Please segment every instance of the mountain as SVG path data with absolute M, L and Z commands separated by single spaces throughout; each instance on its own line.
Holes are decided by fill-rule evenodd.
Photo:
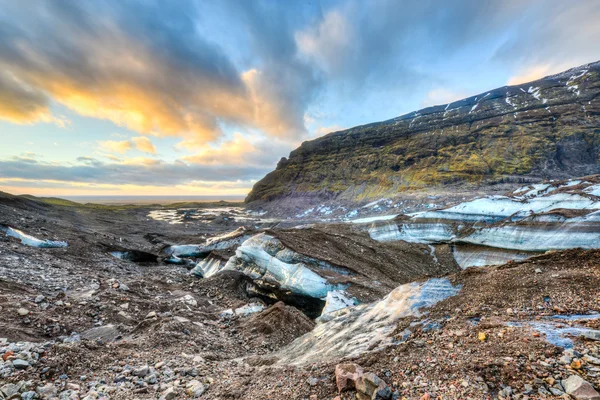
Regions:
M 303 144 L 279 162 L 276 169 L 257 182 L 247 197 L 246 202 L 303 197 L 326 199 L 336 198 L 357 201 L 396 195 L 401 192 L 435 186 L 459 185 L 481 185 L 505 182 L 528 182 L 600 173 L 600 61 L 525 84 L 504 87 L 444 105 L 430 107 L 389 120 L 335 132 Z

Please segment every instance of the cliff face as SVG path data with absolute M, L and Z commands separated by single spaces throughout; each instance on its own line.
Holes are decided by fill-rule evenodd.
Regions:
M 275 170 L 256 183 L 245 201 L 270 200 L 287 197 L 312 197 L 360 200 L 393 195 L 403 191 L 441 185 L 468 183 L 475 184 L 527 179 L 562 178 L 600 173 L 600 61 L 525 84 L 500 88 L 445 105 L 430 107 L 387 121 L 360 126 L 338 132 L 304 143 L 290 154 L 289 159 L 282 158 Z

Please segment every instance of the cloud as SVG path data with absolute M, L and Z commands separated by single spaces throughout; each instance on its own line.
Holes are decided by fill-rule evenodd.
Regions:
M 174 162 L 166 162 L 154 159 L 142 158 L 135 158 L 118 162 L 104 162 L 88 157 L 81 157 L 77 163 L 56 163 L 31 160 L 13 159 L 0 160 L 0 180 L 13 180 L 66 182 L 77 183 L 84 185 L 107 185 L 118 186 L 133 185 L 139 187 L 173 187 L 179 185 L 188 185 L 195 181 L 214 182 L 225 182 L 252 181 L 270 171 L 273 166 L 229 165 L 222 165 L 217 168 L 213 166 L 190 163 L 179 160 Z
M 300 143 L 291 143 L 274 139 L 267 139 L 263 137 L 257 137 L 249 138 L 236 131 L 232 139 L 223 142 L 219 145 L 207 145 L 200 149 L 198 149 L 194 155 L 182 157 L 182 161 L 192 164 L 215 166 L 225 166 L 229 165 L 244 166 L 251 166 L 273 168 L 282 155 L 286 154 Z
M 317 136 L 322 136 L 329 133 L 339 131 L 346 129 L 346 128 L 336 124 L 336 125 L 329 126 L 323 127 L 319 127 L 315 129 L 314 134 Z
M 128 1 L 109 3 L 98 1 L 80 2 L 68 0 L 60 3 L 42 3 L 25 8 L 9 1 L 3 2 L 3 11 L 0 15 L 0 68 L 12 79 L 0 78 L 0 99 L 20 99 L 0 108 L 0 118 L 19 123 L 30 123 L 53 120 L 49 103 L 57 102 L 84 116 L 108 120 L 139 133 L 157 136 L 177 136 L 206 143 L 220 138 L 222 124 L 231 124 L 261 130 L 271 136 L 293 138 L 306 134 L 301 116 L 315 86 L 312 68 L 290 56 L 296 51 L 292 31 L 287 25 L 280 25 L 273 39 L 285 44 L 276 49 L 262 46 L 249 68 L 240 68 L 215 42 L 199 33 L 199 23 L 207 5 L 184 1 L 175 4 Z M 237 17 L 246 24 L 245 29 L 253 33 L 255 46 L 267 35 L 263 18 L 268 9 L 258 5 L 244 5 L 251 16 L 240 13 Z
M 156 154 L 156 148 L 154 145 L 148 138 L 144 137 L 135 137 L 131 139 L 134 144 L 135 144 L 136 149 L 142 152 L 152 154 Z
M 101 149 L 111 153 L 116 153 L 123 154 L 132 149 L 132 141 L 118 141 L 108 140 L 106 141 L 99 141 L 98 144 Z
M 143 137 L 133 137 L 129 140 L 119 141 L 110 140 L 102 141 L 98 141 L 98 144 L 101 151 L 105 151 L 109 153 L 113 153 L 124 154 L 131 150 L 135 148 L 136 149 L 141 152 L 151 154 L 157 154 L 156 148 L 150 139 Z M 115 159 L 116 158 L 106 155 L 109 158 Z

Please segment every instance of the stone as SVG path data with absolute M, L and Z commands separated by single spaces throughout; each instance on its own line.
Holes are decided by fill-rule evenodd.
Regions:
M 17 313 L 21 316 L 26 316 L 31 312 L 25 308 L 19 308 L 17 311 Z
M 178 397 L 178 395 L 175 388 L 174 387 L 170 387 L 163 392 L 161 394 L 160 400 L 172 400 Z
M 34 301 L 36 302 L 34 303 L 40 303 L 44 301 L 45 300 L 45 296 L 40 294 L 40 295 L 37 296 Z
M 383 388 L 386 384 L 378 376 L 371 372 L 369 372 L 361 375 L 355 382 L 356 390 L 368 396 L 372 396 L 379 388 Z
M 40 397 L 45 398 L 50 398 L 56 394 L 57 390 L 55 386 L 51 383 L 49 383 L 45 385 L 37 388 L 36 390 Z
M 18 393 L 19 393 L 20 387 L 20 386 L 16 384 L 9 383 L 4 385 L 0 388 L 0 390 L 4 395 L 7 399 L 13 396 Z
M 148 375 L 150 370 L 148 365 L 145 365 L 135 369 L 132 371 L 132 375 L 139 377 L 143 377 L 142 378 Z
M 145 318 L 146 319 L 156 318 L 157 317 L 157 313 L 154 311 L 152 311 L 148 313 Z
M 32 400 L 36 397 L 36 393 L 33 391 L 28 391 L 21 393 L 21 399 L 24 400 Z
M 16 359 L 12 361 L 14 368 L 20 370 L 26 369 L 31 366 L 30 365 L 26 360 L 18 359 Z
M 577 370 L 582 368 L 582 362 L 579 360 L 573 360 L 570 365 L 571 367 L 572 368 Z
M 194 398 L 200 397 L 205 391 L 205 387 L 200 381 L 196 380 L 189 381 L 186 387 L 186 394 L 191 397 Z
M 487 334 L 484 332 L 479 332 L 478 335 L 478 340 L 482 342 L 485 342 L 487 339 Z
M 572 375 L 567 379 L 562 381 L 562 384 L 565 390 L 565 392 L 573 397 L 577 400 L 600 400 L 600 395 L 593 387 L 590 383 L 586 381 L 578 375 Z
M 356 388 L 356 382 L 363 373 L 363 369 L 357 364 L 353 363 L 345 363 L 336 365 L 335 370 L 336 382 L 339 393 L 347 390 L 351 390 Z
M 188 295 L 183 296 L 177 300 L 189 306 L 195 307 L 197 306 L 197 302 L 192 295 L 186 294 Z
M 388 400 L 392 398 L 392 391 L 387 385 L 382 387 L 378 388 L 372 396 L 372 400 Z
M 105 342 L 113 341 L 117 339 L 120 335 L 119 331 L 116 326 L 109 324 L 108 325 L 100 326 L 90 329 L 84 332 L 80 335 L 82 339 L 93 340 L 99 340 Z

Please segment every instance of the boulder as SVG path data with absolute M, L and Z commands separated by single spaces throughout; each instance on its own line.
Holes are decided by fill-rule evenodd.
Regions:
M 357 380 L 361 377 L 363 373 L 363 369 L 357 364 L 353 363 L 345 363 L 336 365 L 335 370 L 336 381 L 337 387 L 339 392 L 355 389 Z
M 583 379 L 577 375 L 572 375 L 567 379 L 561 382 L 564 388 L 566 393 L 570 395 L 577 400 L 600 400 L 600 394 L 595 390 L 591 384 Z

